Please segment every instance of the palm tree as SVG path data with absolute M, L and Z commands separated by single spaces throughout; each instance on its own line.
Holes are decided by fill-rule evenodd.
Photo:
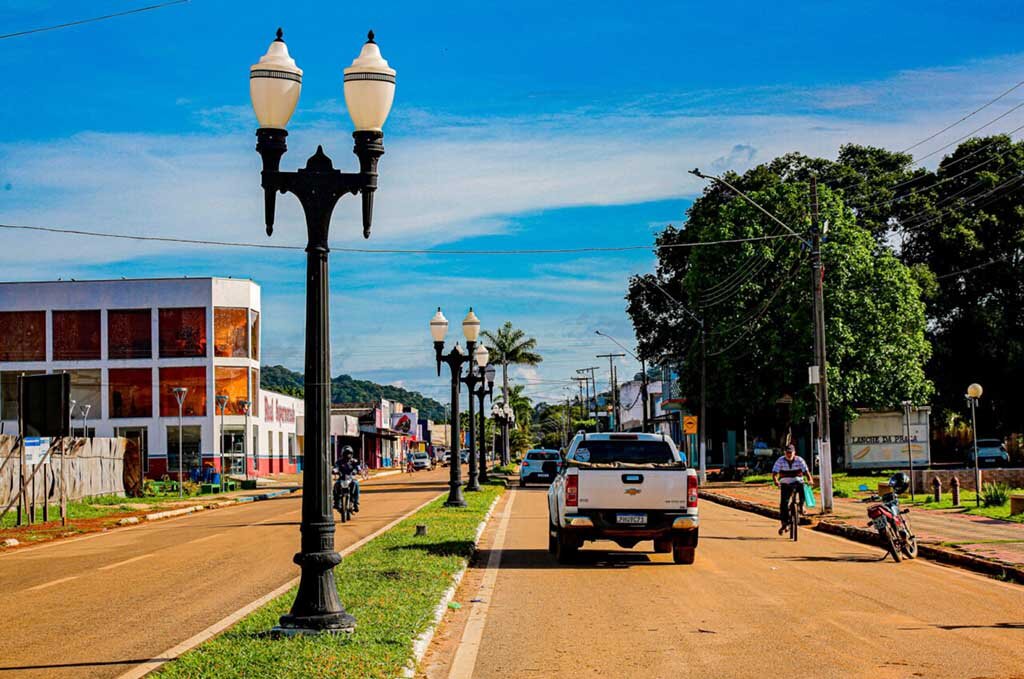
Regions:
M 536 353 L 536 339 L 526 336 L 525 332 L 514 327 L 510 321 L 506 321 L 496 332 L 484 331 L 482 335 L 492 360 L 502 364 L 502 392 L 504 402 L 509 403 L 508 368 L 509 364 L 528 365 L 537 365 L 543 360 L 540 354 Z M 503 449 L 502 460 L 505 465 L 509 462 L 509 448 L 508 433 L 506 429 L 503 433 Z

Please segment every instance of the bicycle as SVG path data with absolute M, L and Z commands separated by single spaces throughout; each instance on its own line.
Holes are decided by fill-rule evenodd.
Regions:
M 788 526 L 790 539 L 794 542 L 798 540 L 798 534 L 800 519 L 802 512 L 802 487 L 800 492 L 792 492 L 789 499 L 788 509 L 789 521 Z

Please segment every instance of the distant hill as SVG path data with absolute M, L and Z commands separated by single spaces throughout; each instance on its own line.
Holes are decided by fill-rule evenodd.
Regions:
M 348 375 L 340 375 L 332 379 L 332 403 L 371 401 L 381 398 L 392 400 L 417 408 L 420 415 L 439 422 L 445 418 L 445 408 L 443 404 L 420 393 L 389 385 L 382 385 L 366 380 L 357 380 Z M 299 397 L 303 395 L 303 375 L 280 365 L 262 367 L 260 375 L 261 388 Z

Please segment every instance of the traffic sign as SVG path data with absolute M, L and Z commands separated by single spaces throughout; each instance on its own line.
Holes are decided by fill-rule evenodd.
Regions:
M 683 416 L 683 434 L 698 434 L 698 416 Z

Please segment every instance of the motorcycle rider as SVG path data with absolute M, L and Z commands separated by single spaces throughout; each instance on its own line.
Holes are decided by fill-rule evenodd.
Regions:
M 358 476 L 360 465 L 354 456 L 354 451 L 351 446 L 345 445 L 341 451 L 341 456 L 335 468 L 335 472 L 341 476 L 347 476 L 351 477 L 352 487 L 351 491 L 352 495 L 352 508 L 353 512 L 359 512 L 360 494 L 360 487 Z
M 801 508 L 803 504 L 803 494 L 804 474 L 808 482 L 813 486 L 813 478 L 807 465 L 803 458 L 796 455 L 796 447 L 792 444 L 787 444 L 784 456 L 777 459 L 772 469 L 772 479 L 774 484 L 780 488 L 780 504 L 781 526 L 778 531 L 781 536 L 789 525 L 789 505 L 790 497 L 794 492 L 798 494 L 798 498 Z M 799 517 L 792 517 L 792 520 L 799 520 Z

